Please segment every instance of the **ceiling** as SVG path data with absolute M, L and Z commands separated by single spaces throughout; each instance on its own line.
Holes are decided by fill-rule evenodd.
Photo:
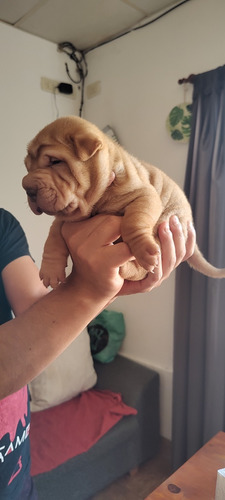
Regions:
M 102 43 L 104 43 L 140 25 L 150 22 L 159 16 L 163 15 L 173 9 L 189 0 L 0 0 L 0 20 L 26 32 L 36 35 L 44 39 L 57 43 L 68 41 L 72 43 L 77 49 L 87 51 Z

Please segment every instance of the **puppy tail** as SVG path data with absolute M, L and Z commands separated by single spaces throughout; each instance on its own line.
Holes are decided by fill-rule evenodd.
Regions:
M 187 261 L 190 266 L 192 268 L 206 276 L 214 278 L 225 278 L 225 268 L 220 269 L 215 267 L 212 265 L 204 258 L 197 245 L 196 245 L 194 253 Z

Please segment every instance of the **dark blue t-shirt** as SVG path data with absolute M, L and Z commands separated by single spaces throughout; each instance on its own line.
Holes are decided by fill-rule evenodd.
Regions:
M 23 485 L 23 478 L 28 474 L 30 466 L 29 436 L 30 422 L 30 415 L 27 386 L 0 401 L 0 500 L 15 500 L 19 498 L 20 492 Z M 11 308 L 4 291 L 2 276 L 2 271 L 9 263 L 22 256 L 29 255 L 29 249 L 25 235 L 18 221 L 7 211 L 0 209 L 0 324 L 4 323 L 12 318 Z

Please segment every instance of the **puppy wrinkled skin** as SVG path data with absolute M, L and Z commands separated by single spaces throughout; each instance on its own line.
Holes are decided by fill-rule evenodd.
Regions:
M 64 281 L 68 255 L 68 250 L 61 235 L 61 227 L 64 221 L 79 221 L 100 213 L 122 215 L 121 237 L 128 245 L 135 259 L 121 267 L 120 272 L 123 278 L 134 280 L 142 279 L 149 271 L 153 272 L 158 263 L 160 248 L 156 232 L 161 221 L 169 220 L 171 215 L 177 215 L 186 238 L 188 221 L 192 221 L 192 211 L 186 196 L 176 183 L 163 172 L 150 164 L 140 162 L 98 129 L 95 125 L 79 117 L 71 116 L 58 119 L 41 130 L 28 146 L 25 162 L 28 173 L 23 179 L 22 184 L 27 193 L 30 208 L 37 216 L 43 212 L 55 216 L 44 249 L 40 275 L 45 285 L 55 287 L 60 281 Z M 208 276 L 218 278 L 225 277 L 225 269 L 219 270 L 206 261 L 196 245 L 194 254 L 188 261 L 191 267 Z

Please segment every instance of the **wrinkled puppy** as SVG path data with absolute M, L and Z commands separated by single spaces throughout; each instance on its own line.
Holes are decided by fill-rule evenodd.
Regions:
M 27 193 L 30 207 L 35 214 L 44 213 L 55 216 L 44 250 L 40 274 L 45 286 L 56 287 L 59 282 L 65 280 L 65 268 L 67 264 L 68 250 L 61 234 L 61 227 L 64 221 L 79 221 L 100 213 L 122 215 L 121 236 L 128 245 L 135 259 L 121 267 L 120 272 L 123 277 L 130 280 L 141 280 L 149 271 L 153 272 L 158 263 L 160 249 L 157 234 L 158 225 L 175 213 L 181 222 L 185 238 L 187 234 L 187 222 L 192 220 L 191 208 L 182 190 L 164 173 L 156 167 L 139 161 L 110 139 L 93 124 L 81 118 L 71 116 L 57 119 L 38 133 L 28 146 L 25 162 L 28 173 L 23 179 L 22 184 Z M 208 276 L 218 278 L 225 277 L 225 269 L 219 270 L 206 261 L 196 245 L 195 252 L 188 262 L 193 268 Z

